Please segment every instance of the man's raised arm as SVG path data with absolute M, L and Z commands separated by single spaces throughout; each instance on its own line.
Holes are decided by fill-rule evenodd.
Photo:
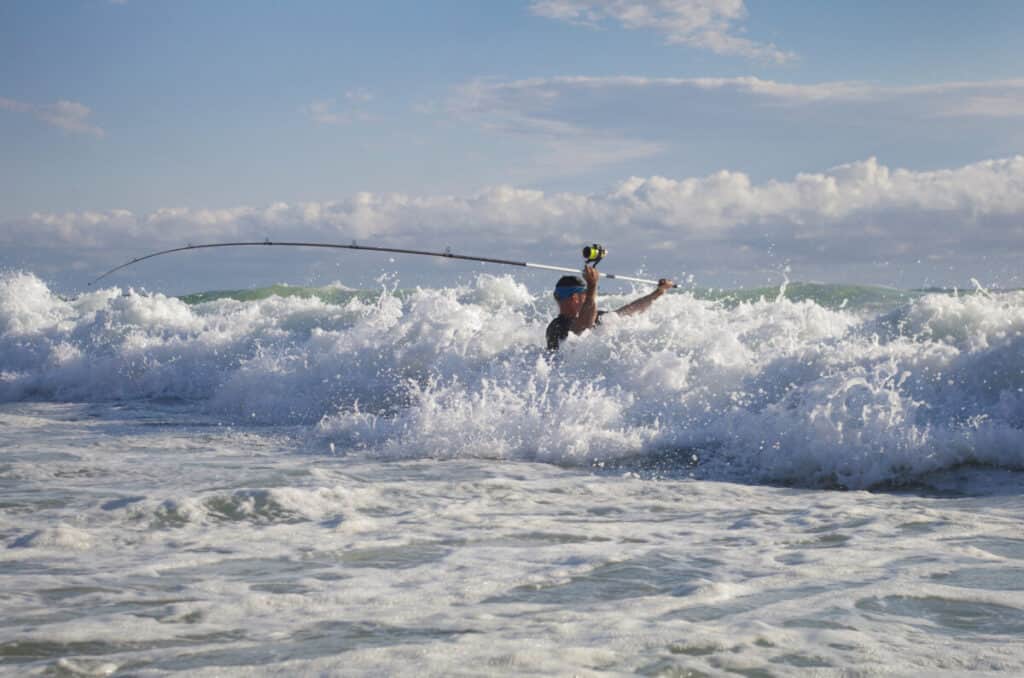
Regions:
M 583 268 L 583 277 L 587 286 L 585 300 L 578 314 L 572 323 L 571 329 L 575 334 L 579 334 L 586 330 L 593 328 L 597 320 L 597 288 L 599 273 L 593 266 L 588 265 Z
M 632 315 L 641 313 L 647 310 L 653 302 L 656 299 L 663 295 L 666 291 L 674 286 L 674 283 L 670 280 L 663 278 L 659 280 L 657 289 L 651 293 L 640 298 L 616 310 L 615 313 L 623 315 Z

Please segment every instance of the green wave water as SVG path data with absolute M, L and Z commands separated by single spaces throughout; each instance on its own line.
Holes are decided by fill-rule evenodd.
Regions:
M 198 304 L 225 299 L 240 301 L 258 301 L 275 296 L 285 298 L 291 297 L 308 298 L 317 298 L 326 303 L 335 304 L 344 303 L 353 298 L 363 298 L 379 295 L 380 290 L 356 290 L 335 286 L 316 287 L 296 286 L 279 284 L 266 287 L 246 289 L 204 291 L 177 297 L 189 305 Z
M 977 290 L 962 290 L 935 288 L 907 290 L 873 285 L 835 284 L 794 282 L 783 286 L 768 286 L 732 289 L 695 287 L 684 290 L 696 298 L 722 302 L 727 307 L 760 300 L 786 299 L 795 302 L 810 301 L 825 308 L 836 309 L 887 311 L 912 302 L 928 294 L 968 295 L 977 293 Z M 366 299 L 378 296 L 380 289 L 357 290 L 336 286 L 314 287 L 279 284 L 260 288 L 203 291 L 177 297 L 188 304 L 193 305 L 224 299 L 240 301 L 257 301 L 275 296 L 282 297 L 317 298 L 328 304 L 343 304 L 354 298 Z M 611 289 L 610 293 L 621 294 L 618 290 Z M 402 290 L 395 291 L 401 296 Z

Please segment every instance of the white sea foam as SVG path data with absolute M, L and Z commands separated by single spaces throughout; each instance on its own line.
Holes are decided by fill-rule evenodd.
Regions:
M 69 525 L 61 524 L 55 526 L 36 530 L 13 541 L 11 548 L 52 549 L 60 551 L 84 551 L 92 547 L 94 541 L 88 532 Z
M 668 295 L 640 317 L 606 316 L 601 328 L 568 340 L 555 356 L 543 349 L 544 329 L 554 310 L 548 295 L 535 296 L 510 276 L 482 276 L 462 287 L 352 295 L 334 304 L 313 296 L 271 296 L 250 302 L 227 298 L 191 305 L 172 297 L 104 289 L 63 301 L 32 274 L 8 273 L 0 276 L 0 400 L 104 401 L 155 397 L 200 401 L 226 423 L 295 424 L 306 428 L 311 449 L 390 458 L 502 458 L 597 466 L 655 459 L 701 477 L 855 488 L 905 483 L 964 464 L 1024 468 L 1024 297 L 1020 293 L 925 296 L 882 314 L 781 298 L 731 304 L 699 299 L 686 293 Z M 612 309 L 630 296 L 603 297 L 601 306 Z
M 978 492 L 970 498 L 758 486 L 747 466 L 743 483 L 648 478 L 540 463 L 495 460 L 454 438 L 447 449 L 462 455 L 438 461 L 430 450 L 411 461 L 392 461 L 388 454 L 415 456 L 412 443 L 368 442 L 361 453 L 339 446 L 339 455 L 295 453 L 306 437 L 311 447 L 338 436 L 303 425 L 218 426 L 205 412 L 210 400 L 187 403 L 161 401 L 72 403 L 28 402 L 1 404 L 4 502 L 0 510 L 0 557 L 6 617 L 0 633 L 3 675 L 102 674 L 112 670 L 146 676 L 177 674 L 217 676 L 338 674 L 623 675 L 726 673 L 908 675 L 1000 670 L 1016 676 L 1024 666 L 1024 654 L 1014 639 L 1024 632 L 1024 541 L 1020 537 L 1020 473 L 959 467 L 940 474 L 953 490 L 964 490 L 960 475 L 971 476 Z M 426 388 L 422 400 L 373 415 L 394 425 L 398 415 L 434 402 L 435 416 L 465 427 L 484 415 L 482 410 L 455 421 L 445 398 Z M 496 425 L 484 433 L 508 440 L 512 429 Z M 620 421 L 623 432 L 638 430 L 623 407 Z M 472 392 L 452 382 L 449 395 Z

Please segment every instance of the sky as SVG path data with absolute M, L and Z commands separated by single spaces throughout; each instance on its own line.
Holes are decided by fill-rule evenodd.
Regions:
M 1024 238 L 1024 46 L 1024 3 L 924 1 L 835 3 L 753 0 L 296 1 L 74 0 L 58 3 L 6 0 L 0 9 L 0 270 L 28 270 L 64 292 L 82 291 L 101 272 L 149 252 L 182 245 L 237 240 L 313 240 L 431 250 L 576 266 L 582 244 L 600 241 L 611 253 L 601 267 L 617 273 L 673 278 L 703 287 L 772 286 L 784 279 L 903 287 L 951 286 L 1024 287 L 1018 252 Z M 173 255 L 144 262 L 111 276 L 102 283 L 176 294 L 272 284 L 375 286 L 384 278 L 402 286 L 451 284 L 481 270 L 503 274 L 517 271 L 422 258 L 274 248 L 274 252 L 231 250 Z M 547 287 L 549 275 L 524 276 L 530 286 Z

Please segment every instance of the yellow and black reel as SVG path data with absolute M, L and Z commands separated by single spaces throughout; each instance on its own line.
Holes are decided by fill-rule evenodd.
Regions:
M 606 256 L 608 252 L 606 248 L 600 244 L 594 243 L 583 248 L 583 256 L 587 265 L 595 266 Z

